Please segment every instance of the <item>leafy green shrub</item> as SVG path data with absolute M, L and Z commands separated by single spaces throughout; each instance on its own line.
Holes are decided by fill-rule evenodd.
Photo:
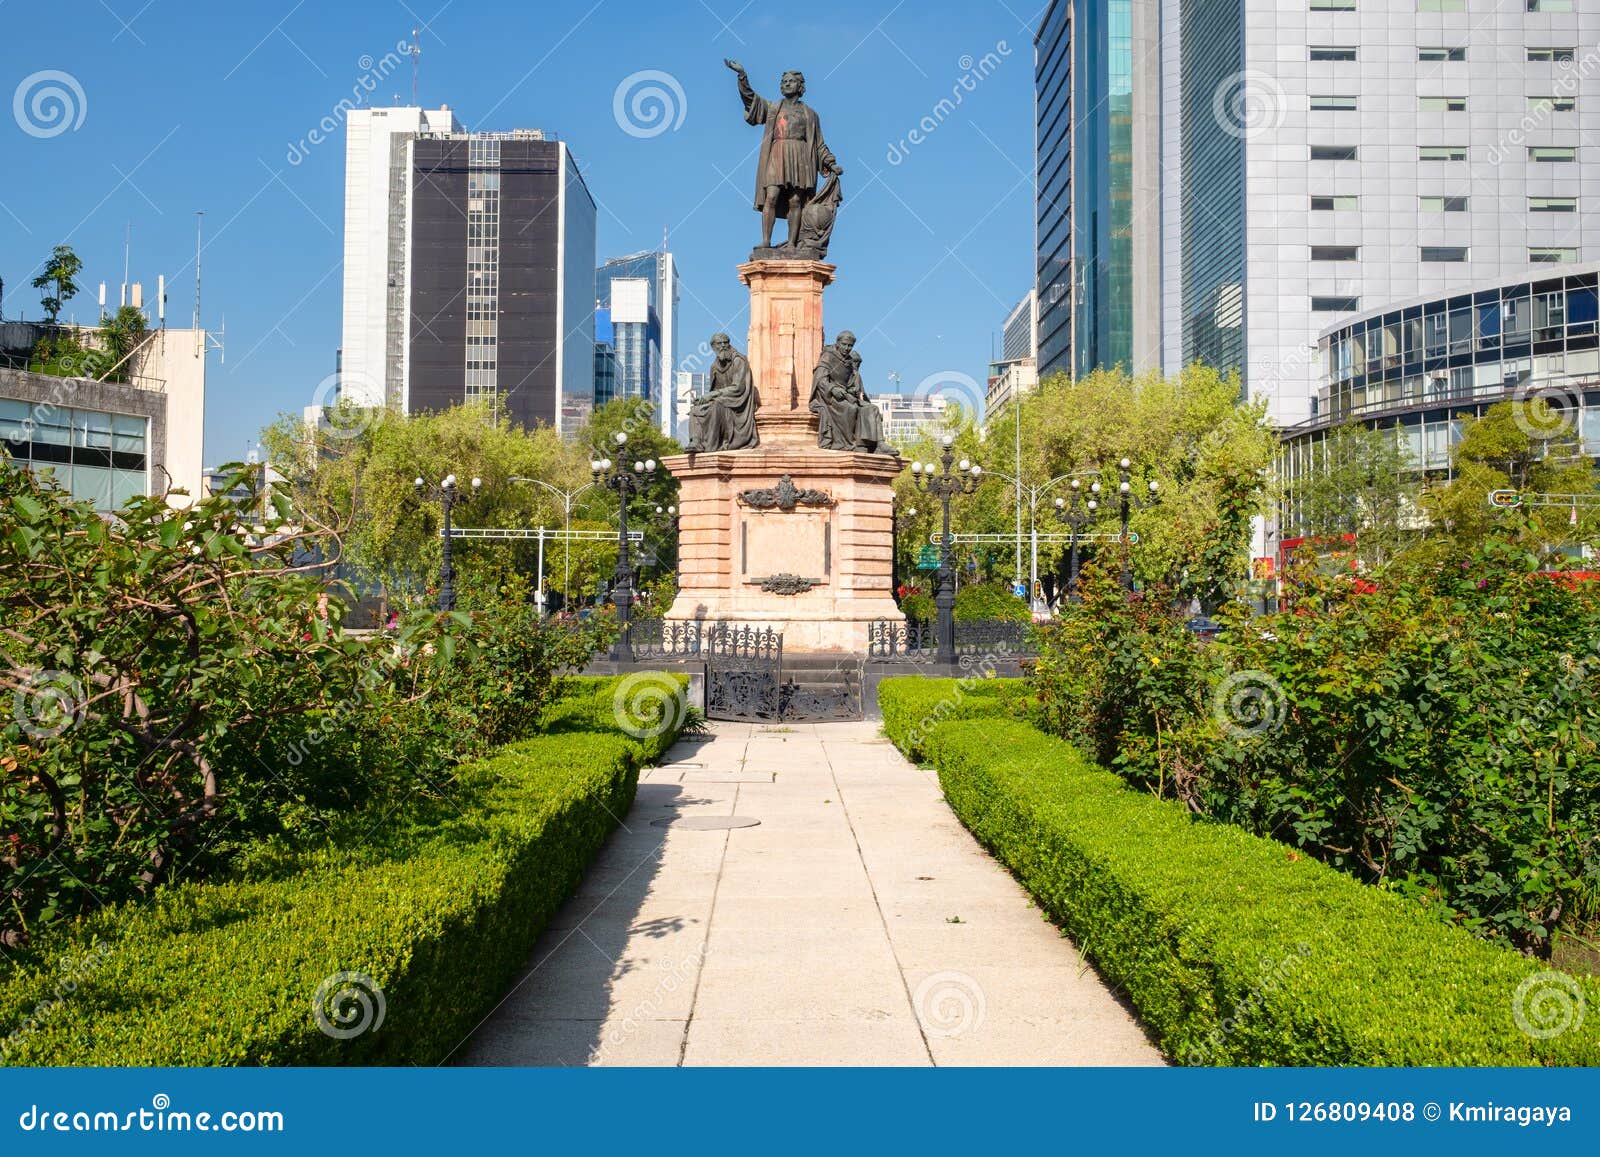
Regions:
M 900 609 L 907 619 L 916 622 L 934 622 L 937 616 L 937 610 L 932 594 L 917 588 L 901 588 L 904 592 L 899 599 Z
M 558 671 L 587 661 L 595 634 L 588 626 L 540 624 L 532 608 L 512 596 L 472 614 L 413 613 L 396 632 L 361 640 L 341 630 L 342 605 L 306 567 L 306 553 L 326 543 L 295 530 L 291 505 L 281 493 L 248 514 L 227 497 L 210 497 L 179 513 L 159 499 L 134 498 L 110 522 L 14 465 L 0 464 L 0 693 L 11 707 L 0 726 L 8 754 L 0 763 L 0 864 L 6 872 L 0 942 L 14 949 L 42 928 L 98 905 L 146 893 L 168 879 L 214 871 L 252 840 L 295 833 L 319 839 L 330 818 L 378 798 L 397 803 L 446 776 L 451 765 L 530 731 Z
M 610 682 L 582 681 L 546 716 L 550 731 L 458 768 L 451 791 L 389 819 L 369 810 L 344 819 L 326 848 L 253 863 L 252 879 L 166 887 L 147 905 L 114 907 L 88 916 L 31 949 L 32 961 L 0 983 L 0 1043 L 6 1063 L 34 1065 L 438 1064 L 459 1045 L 516 976 L 544 925 L 577 884 L 585 867 L 632 802 L 641 759 L 671 742 L 670 730 L 645 745 L 619 732 L 609 716 L 599 728 L 596 704 L 612 695 Z M 313 1015 L 313 996 L 330 976 L 357 972 L 350 989 L 381 989 L 385 1012 L 381 1025 L 347 1040 L 323 1032 Z M 73 991 L 61 995 L 55 958 L 74 962 Z
M 1064 927 L 1110 982 L 1125 992 L 1170 1057 L 1188 1064 L 1510 1065 L 1600 1063 L 1600 1029 L 1575 1013 L 1577 1000 L 1594 1007 L 1600 985 L 1540 969 L 1537 963 L 1447 926 L 1398 896 L 1360 883 L 1275 842 L 1223 825 L 1199 821 L 1177 802 L 1154 799 L 1087 761 L 1067 744 L 1016 721 L 983 719 L 938 723 L 920 741 L 954 810 L 975 835 L 1018 875 L 1049 916 Z M 904 696 L 900 680 L 886 698 Z
M 1016 597 L 1012 592 L 1009 584 L 990 582 L 964 584 L 957 590 L 953 617 L 959 622 L 986 621 L 1031 622 L 1031 611 L 1027 602 Z
M 1467 928 L 1544 956 L 1560 928 L 1587 925 L 1600 912 L 1600 605 L 1591 591 L 1531 574 L 1536 560 L 1512 542 L 1490 540 L 1463 557 L 1403 559 L 1371 577 L 1301 575 L 1287 611 L 1247 622 L 1235 613 L 1219 642 L 1194 641 L 1170 606 L 1125 594 L 1091 575 L 1081 602 L 1045 631 L 1033 678 L 1034 720 L 1134 783 L 1204 814 L 1284 841 L 1356 876 L 1444 910 Z

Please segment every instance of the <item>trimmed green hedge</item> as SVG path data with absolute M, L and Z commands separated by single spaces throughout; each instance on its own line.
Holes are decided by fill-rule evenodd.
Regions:
M 37 961 L 0 982 L 0 1040 L 5 1063 L 29 1065 L 435 1064 L 444 1059 L 487 1013 L 522 967 L 539 934 L 633 800 L 639 768 L 671 743 L 673 731 L 639 740 L 616 731 L 609 709 L 614 680 L 568 680 L 566 697 L 545 714 L 545 734 L 506 746 L 487 758 L 461 767 L 448 796 L 397 819 L 363 815 L 322 850 L 253 865 L 268 878 L 164 888 L 150 903 L 101 911 L 39 949 Z M 386 1007 L 382 1025 L 349 1039 L 334 1039 L 313 1019 L 313 995 L 327 978 L 342 972 L 365 973 L 381 989 Z
M 938 722 L 917 738 L 917 748 L 937 769 L 947 798 L 960 818 L 1017 876 L 1111 982 L 1125 992 L 1170 1058 L 1190 1064 L 1589 1065 L 1600 1063 L 1600 984 L 1550 971 L 1547 966 L 1443 924 L 1415 902 L 1352 879 L 1287 847 L 1231 826 L 1197 820 L 1179 805 L 1135 791 L 1066 744 L 1018 721 L 992 718 Z M 879 690 L 885 716 L 903 735 L 951 683 L 898 680 Z M 1516 1009 L 1533 1029 L 1570 1027 L 1541 1040 L 1518 1027 Z
M 922 741 L 934 726 L 944 721 L 1008 715 L 1014 704 L 1019 704 L 1025 691 L 1025 682 L 1017 679 L 984 678 L 975 674 L 961 679 L 932 679 L 921 677 L 898 677 L 884 680 L 880 685 L 878 702 L 886 735 L 912 759 L 923 759 Z

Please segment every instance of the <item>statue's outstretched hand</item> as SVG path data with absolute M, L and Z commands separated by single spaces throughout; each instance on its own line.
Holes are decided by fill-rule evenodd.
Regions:
M 738 74 L 743 75 L 745 71 L 741 63 L 735 60 L 729 58 L 725 58 L 724 63 L 726 67 Z

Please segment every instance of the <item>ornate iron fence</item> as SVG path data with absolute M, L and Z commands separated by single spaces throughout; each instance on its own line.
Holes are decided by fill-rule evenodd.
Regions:
M 644 659 L 699 656 L 704 636 L 701 623 L 692 621 L 666 621 L 659 619 L 630 620 L 627 629 L 629 644 L 636 659 Z
M 955 622 L 955 650 L 958 655 L 1010 655 L 1033 654 L 1036 650 L 1031 623 L 996 620 Z M 868 659 L 912 658 L 929 659 L 936 657 L 938 647 L 937 623 L 908 620 L 901 622 L 881 618 L 870 623 L 868 633 Z

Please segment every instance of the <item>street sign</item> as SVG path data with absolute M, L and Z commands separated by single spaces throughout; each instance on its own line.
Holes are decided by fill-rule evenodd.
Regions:
M 917 558 L 916 569 L 921 570 L 936 570 L 940 566 L 939 551 L 935 546 L 925 545 L 920 548 Z
M 1017 582 L 1012 585 L 1013 595 L 1018 598 L 1026 598 L 1028 592 L 1026 583 Z
M 1517 491 L 1503 489 L 1490 492 L 1488 496 L 1489 505 L 1493 508 L 1508 509 L 1518 507 L 1523 499 Z

